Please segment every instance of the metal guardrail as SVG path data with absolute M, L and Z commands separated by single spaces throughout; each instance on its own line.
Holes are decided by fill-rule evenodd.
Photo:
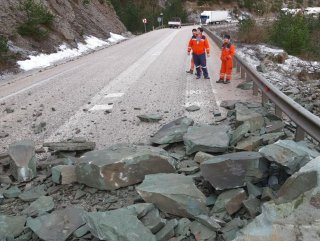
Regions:
M 320 142 L 320 118 L 316 116 L 307 110 L 290 98 L 283 93 L 274 86 L 241 58 L 236 54 L 234 60 L 237 71 L 241 73 L 241 77 L 248 81 L 253 81 L 253 95 L 258 95 L 259 89 L 261 90 L 262 96 L 262 103 L 265 104 L 269 100 L 274 103 L 275 107 L 275 115 L 282 118 L 282 113 L 285 113 L 297 126 L 295 137 L 296 142 L 305 138 L 305 132 L 317 141 Z M 222 39 L 214 33 L 207 28 L 204 29 L 208 36 L 212 38 L 214 42 L 218 45 L 222 45 Z

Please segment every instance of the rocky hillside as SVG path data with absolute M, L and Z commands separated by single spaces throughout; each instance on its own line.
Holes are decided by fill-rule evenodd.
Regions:
M 27 50 L 33 50 L 45 52 L 51 52 L 59 45 L 64 42 L 73 45 L 82 40 L 83 36 L 90 35 L 102 38 L 109 38 L 110 32 L 117 33 L 122 33 L 126 31 L 126 28 L 118 18 L 111 4 L 104 0 L 72 0 L 68 1 L 58 0 L 33 1 L 9 0 L 4 1 L 0 1 L 0 18 L 1 20 L 0 35 L 4 36 L 10 40 L 14 46 Z M 45 38 L 39 39 L 27 35 L 23 36 L 18 32 L 19 26 L 29 20 L 27 11 L 23 9 L 21 3 L 27 2 L 42 3 L 45 10 L 54 15 L 51 26 L 40 25 L 39 27 L 48 33 Z

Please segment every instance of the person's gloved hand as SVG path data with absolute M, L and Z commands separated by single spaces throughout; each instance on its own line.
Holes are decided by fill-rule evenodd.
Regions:
M 207 58 L 210 58 L 210 54 L 207 54 Z

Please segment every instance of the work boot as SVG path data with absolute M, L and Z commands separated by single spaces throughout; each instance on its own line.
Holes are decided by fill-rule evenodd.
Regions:
M 229 80 L 227 80 L 223 83 L 226 84 L 230 84 L 232 82 Z
M 196 79 L 200 79 L 202 77 L 198 75 L 197 74 Z
M 221 79 L 220 78 L 217 82 L 216 80 L 216 83 L 221 83 L 225 82 Z
M 207 79 L 210 80 L 210 77 L 208 76 L 203 79 Z
M 186 73 L 193 74 L 193 70 L 190 69 L 189 71 L 186 71 Z

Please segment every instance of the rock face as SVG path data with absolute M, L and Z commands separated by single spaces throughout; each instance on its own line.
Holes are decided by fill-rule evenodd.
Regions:
M 71 1 L 50 0 L 46 1 L 41 1 L 54 16 L 55 14 L 54 22 L 52 28 L 55 31 L 49 31 L 49 35 L 48 38 L 41 42 L 32 40 L 17 35 L 13 41 L 15 45 L 24 49 L 33 50 L 44 49 L 48 51 L 54 51 L 56 47 L 65 42 L 73 44 L 82 40 L 84 36 L 88 36 L 92 35 L 101 38 L 108 38 L 111 32 L 119 34 L 126 31 L 126 29 L 117 16 L 111 5 L 104 1 L 88 1 L 88 5 L 83 1 Z M 21 22 L 25 17 L 23 12 L 18 10 L 19 8 L 20 0 L 9 0 L 0 2 L 0 15 L 3 22 L 0 34 L 6 36 L 12 36 L 12 32 L 15 31 Z
M 187 131 L 189 126 L 193 125 L 194 121 L 190 119 L 185 117 L 184 118 L 180 118 L 163 126 L 151 139 L 151 142 L 157 144 L 169 144 L 173 143 L 182 142 L 183 140 L 183 136 Z
M 139 221 L 134 212 L 126 209 L 120 209 L 101 213 L 95 212 L 86 214 L 85 217 L 86 222 L 92 234 L 100 240 L 117 241 L 156 241 L 155 237 L 148 228 L 147 228 Z
M 297 143 L 291 140 L 281 140 L 275 143 L 264 147 L 258 151 L 263 154 L 267 159 L 280 165 L 284 167 L 287 173 L 291 175 L 298 170 L 308 162 L 312 159 L 320 155 L 317 151 L 314 151 L 299 143 Z
M 254 182 L 258 182 L 262 180 L 267 174 L 268 168 L 268 164 L 261 154 L 256 152 L 241 152 L 237 153 L 233 153 L 217 156 L 207 161 L 203 162 L 200 166 L 201 172 L 203 177 L 217 190 L 221 190 L 245 186 L 248 181 Z
M 162 173 L 170 173 L 175 172 L 174 160 L 169 156 L 167 152 L 162 149 L 154 147 L 129 145 L 122 144 L 124 145 L 116 145 L 104 150 L 88 152 L 80 158 L 80 162 L 76 167 L 76 173 L 78 182 L 82 183 L 100 190 L 112 190 L 132 185 L 141 182 L 147 174 Z
M 188 217 L 192 218 L 201 214 L 207 214 L 206 203 L 206 198 L 200 190 L 196 187 L 191 178 L 189 178 L 183 175 L 175 174 L 155 174 L 153 175 L 147 175 L 143 183 L 136 187 L 136 189 L 141 197 L 147 202 L 153 203 L 161 210 L 167 213 L 182 217 Z
M 9 154 L 11 158 L 10 163 L 11 173 L 17 181 L 28 181 L 30 180 L 36 176 L 36 164 L 35 149 L 35 145 L 33 141 L 28 140 L 24 140 L 15 143 L 9 146 Z
M 44 240 L 57 241 L 63 241 L 67 239 L 72 233 L 85 223 L 82 217 L 83 210 L 75 208 L 66 208 L 66 209 L 52 212 L 53 213 L 39 217 L 34 219 L 30 218 L 27 219 L 27 225 L 31 230 L 37 234 L 37 236 Z
M 186 148 L 186 153 L 189 155 L 200 151 L 214 153 L 220 153 L 224 152 L 228 149 L 230 138 L 228 134 L 230 128 L 226 126 L 222 125 L 216 126 L 203 125 L 201 126 L 194 126 L 189 128 L 187 133 L 183 137 Z

